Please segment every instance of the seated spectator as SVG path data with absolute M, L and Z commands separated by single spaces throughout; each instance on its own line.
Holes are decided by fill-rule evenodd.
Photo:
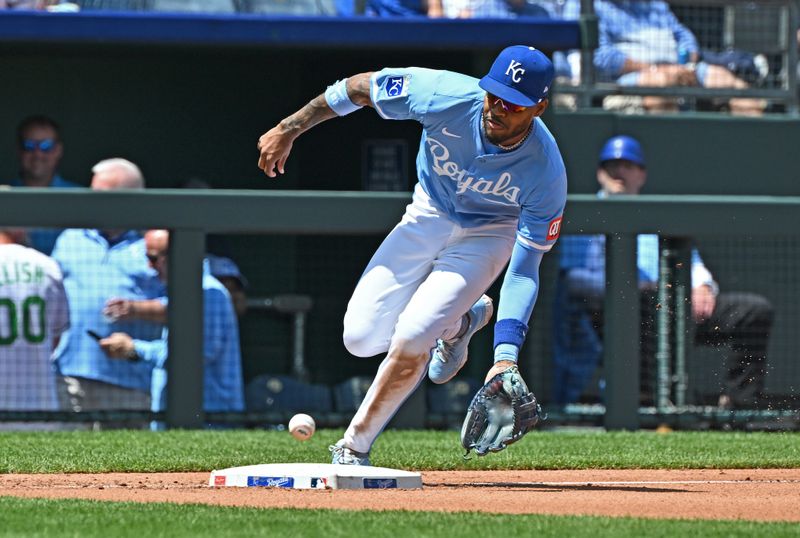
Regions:
M 605 236 L 562 236 L 560 247 L 560 270 L 554 319 L 555 401 L 561 404 L 575 402 L 586 388 L 598 365 L 602 354 L 602 310 L 605 292 Z M 736 292 L 719 293 L 719 287 L 696 250 L 693 250 L 691 272 L 692 288 L 691 301 L 693 318 L 696 323 L 695 344 L 710 346 L 730 345 L 727 373 L 719 404 L 724 407 L 755 407 L 763 392 L 768 341 L 773 321 L 773 307 L 764 297 L 755 294 Z M 620 195 L 637 195 L 646 183 L 647 170 L 641 146 L 632 137 L 618 136 L 610 139 L 602 149 L 597 170 L 601 198 Z M 639 274 L 639 286 L 642 291 L 642 388 L 646 400 L 651 399 L 655 333 L 653 320 L 655 308 L 654 295 L 658 279 L 658 236 L 654 234 L 638 235 L 637 255 Z
M 59 125 L 49 117 L 38 115 L 26 118 L 17 126 L 17 152 L 19 163 L 19 177 L 10 181 L 9 185 L 16 187 L 27 187 L 46 188 L 50 187 L 67 188 L 80 187 L 80 185 L 66 180 L 57 172 L 63 153 L 63 144 Z M 47 255 L 51 254 L 57 238 L 62 229 L 36 229 L 28 231 L 30 244 L 34 248 Z
M 708 88 L 726 88 L 745 89 L 749 85 L 723 66 L 701 61 L 697 40 L 690 30 L 682 24 L 672 12 L 667 2 L 660 0 L 595 0 L 594 7 L 599 23 L 599 47 L 595 53 L 594 61 L 599 81 L 613 81 L 623 86 L 664 87 L 673 86 L 700 86 Z M 742 98 L 732 98 L 728 102 L 731 113 L 743 115 L 757 115 L 762 113 L 766 105 L 762 99 Z M 653 112 L 678 110 L 678 105 L 674 98 L 647 96 L 641 100 L 644 110 Z M 580 0 L 567 0 L 562 16 L 567 19 L 578 19 L 580 12 Z
M 229 258 L 211 255 L 208 255 L 207 258 L 211 274 L 225 286 L 231 297 L 235 311 L 239 318 L 243 317 L 247 310 L 247 296 L 245 291 L 248 285 L 247 279 L 242 274 L 235 262 Z
M 532 0 L 431 0 L 431 5 L 438 4 L 434 11 L 441 11 L 444 17 L 451 18 L 504 18 L 527 17 L 550 17 L 549 6 L 544 6 Z
M 205 260 L 203 269 L 204 329 L 204 411 L 209 412 L 235 412 L 244 410 L 244 397 L 238 325 L 231 298 L 226 289 L 210 272 L 209 262 Z M 116 332 L 99 342 L 104 354 L 113 359 L 133 359 L 153 367 L 151 391 L 152 411 L 157 412 L 166 410 L 166 390 L 167 330 L 165 329 L 160 338 L 147 340 L 136 338 L 125 332 Z M 150 230 L 145 235 L 148 260 L 165 284 L 168 278 L 168 249 L 169 233 L 165 230 Z
M 71 327 L 65 334 L 55 353 L 58 368 L 67 385 L 70 408 L 77 411 L 132 410 L 150 410 L 151 366 L 141 361 L 120 361 L 108 359 L 91 333 L 104 336 L 114 332 L 124 332 L 143 339 L 155 339 L 161 334 L 162 326 L 157 323 L 112 318 L 102 315 L 108 299 L 118 297 L 129 299 L 153 299 L 164 295 L 164 289 L 155 272 L 148 264 L 143 237 L 137 230 L 112 229 L 67 229 L 59 236 L 52 256 L 61 266 L 70 307 Z M 144 179 L 137 165 L 123 159 L 107 159 L 93 166 L 92 189 L 100 191 L 144 188 Z M 123 422 L 106 422 L 103 427 L 126 427 L 132 424 Z
M 447 18 L 511 18 L 516 17 L 516 14 L 511 8 L 509 4 L 506 0 L 431 0 L 440 4 L 442 15 Z
M 69 312 L 60 268 L 54 260 L 35 250 L 25 246 L 25 232 L 18 229 L 0 228 L 0 321 L 0 410 L 13 411 L 41 411 L 58 410 L 57 381 L 51 357 L 62 333 L 69 326 Z M 56 425 L 52 423 L 0 423 L 0 429 L 55 429 Z
M 441 0 L 367 0 L 365 7 L 365 15 L 380 17 L 421 17 L 428 16 L 434 18 L 443 17 L 441 4 Z
M 0 9 L 7 9 L 30 10 L 44 9 L 49 4 L 53 2 L 38 0 L 0 0 Z
M 165 297 L 156 299 L 144 300 L 136 300 L 120 298 L 113 298 L 108 300 L 103 310 L 103 315 L 116 321 L 121 320 L 143 320 L 167 324 L 167 302 Z M 248 281 L 240 271 L 237 265 L 230 258 L 207 254 L 206 259 L 211 275 L 219 281 L 229 292 L 237 317 L 242 318 L 247 310 L 247 296 L 245 290 L 248 285 Z

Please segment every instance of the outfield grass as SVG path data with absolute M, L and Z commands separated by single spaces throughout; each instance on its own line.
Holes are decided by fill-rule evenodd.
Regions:
M 664 434 L 649 432 L 564 432 L 534 431 L 505 451 L 479 458 L 463 459 L 457 432 L 425 431 L 387 431 L 375 443 L 372 460 L 374 465 L 413 470 L 485 469 L 759 468 L 800 468 L 800 433 L 765 433 L 675 432 Z M 299 443 L 284 431 L 183 431 L 151 432 L 145 431 L 0 433 L 0 473 L 206 471 L 236 466 L 265 463 L 308 462 L 329 462 L 328 446 L 341 437 L 341 430 L 320 430 L 309 442 Z
M 250 536 L 337 537 L 351 538 L 446 537 L 520 536 L 541 538 L 574 536 L 611 537 L 665 537 L 688 536 L 721 537 L 796 537 L 799 529 L 797 524 L 722 521 L 664 520 L 624 518 L 417 512 L 392 511 L 388 512 L 238 508 L 195 505 L 117 503 L 76 500 L 55 500 L 0 498 L 0 536 L 113 538 L 199 537 L 206 536 L 218 538 Z

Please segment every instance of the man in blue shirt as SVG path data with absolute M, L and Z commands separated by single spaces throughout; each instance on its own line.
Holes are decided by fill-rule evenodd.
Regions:
M 595 372 L 602 356 L 602 310 L 605 293 L 605 236 L 565 236 L 560 246 L 560 273 L 554 317 L 555 403 L 565 404 L 577 401 Z M 731 349 L 724 389 L 719 401 L 722 406 L 752 407 L 758 403 L 764 384 L 767 345 L 773 318 L 773 307 L 764 297 L 750 293 L 732 292 L 720 293 L 718 285 L 697 251 L 693 249 L 691 270 L 692 290 L 691 298 L 693 318 L 696 322 L 696 344 L 718 346 L 729 343 Z M 600 152 L 597 178 L 601 188 L 598 197 L 639 194 L 647 179 L 647 169 L 643 151 L 638 141 L 628 136 L 615 136 L 608 140 Z M 639 285 L 642 295 L 642 391 L 644 403 L 652 403 L 654 342 L 654 292 L 658 284 L 659 238 L 654 234 L 640 234 L 637 239 L 637 258 Z
M 9 183 L 12 187 L 57 188 L 73 188 L 82 186 L 66 180 L 58 173 L 58 167 L 63 156 L 63 144 L 59 125 L 51 118 L 44 116 L 32 116 L 23 120 L 17 127 L 17 149 L 20 166 L 19 177 Z M 47 255 L 51 254 L 57 238 L 62 230 L 53 228 L 28 230 L 29 245 Z
M 232 301 L 225 287 L 211 274 L 208 259 L 203 266 L 204 329 L 204 411 L 209 412 L 236 412 L 244 410 L 244 398 L 238 324 Z M 165 329 L 161 338 L 153 340 L 136 339 L 123 332 L 116 332 L 98 342 L 101 348 L 110 358 L 125 359 L 133 357 L 153 368 L 151 392 L 153 412 L 163 411 L 166 407 L 166 390 L 167 330 Z M 150 230 L 145 235 L 147 255 L 151 265 L 158 273 L 160 279 L 166 284 L 168 276 L 168 244 L 169 232 L 165 230 Z
M 271 178 L 282 172 L 295 138 L 318 123 L 370 105 L 383 119 L 416 120 L 423 128 L 417 159 L 418 183 L 405 215 L 375 253 L 355 289 L 344 318 L 344 344 L 353 355 L 367 357 L 388 352 L 364 400 L 343 437 L 332 449 L 334 463 L 368 465 L 371 445 L 393 415 L 427 374 L 435 383 L 443 383 L 455 376 L 467 360 L 467 344 L 474 333 L 489 322 L 494 312 L 492 300 L 483 294 L 511 260 L 502 288 L 495 332 L 494 361 L 487 379 L 516 365 L 538 291 L 538 269 L 542 256 L 557 240 L 566 196 L 566 173 L 557 145 L 540 117 L 546 108 L 554 70 L 549 58 L 534 48 L 520 45 L 504 48 L 482 80 L 456 73 L 418 68 L 387 69 L 359 74 L 338 82 L 259 138 L 259 167 Z
M 69 390 L 69 407 L 77 411 L 112 410 L 149 410 L 151 367 L 142 361 L 116 361 L 107 358 L 90 332 L 103 336 L 118 330 L 143 339 L 154 339 L 160 335 L 162 326 L 156 323 L 118 319 L 103 314 L 107 300 L 114 297 L 133 299 L 152 299 L 164 295 L 164 290 L 154 270 L 148 265 L 143 237 L 136 230 L 67 229 L 59 236 L 52 257 L 61 265 L 70 308 L 71 327 L 64 335 L 54 355 L 60 372 Z M 95 190 L 144 189 L 144 180 L 138 166 L 124 159 L 107 159 L 94 166 L 91 187 Z M 105 427 L 125 426 L 127 424 L 105 423 Z
M 594 64 L 600 81 L 613 81 L 624 86 L 664 87 L 671 86 L 700 86 L 710 88 L 728 88 L 745 89 L 749 85 L 725 67 L 701 61 L 698 43 L 693 33 L 677 19 L 667 2 L 660 0 L 594 0 L 594 8 L 599 24 L 599 46 L 594 55 Z M 765 106 L 763 100 L 748 98 L 736 98 L 728 100 L 731 113 L 746 115 L 757 115 L 762 113 Z M 641 102 L 647 111 L 677 111 L 676 99 L 654 96 L 645 96 Z M 566 0 L 562 14 L 563 18 L 577 20 L 580 13 L 580 0 Z

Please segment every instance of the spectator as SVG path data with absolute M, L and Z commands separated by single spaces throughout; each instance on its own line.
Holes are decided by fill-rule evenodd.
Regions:
M 235 262 L 229 258 L 210 255 L 207 256 L 211 275 L 223 284 L 230 294 L 234 308 L 238 317 L 243 317 L 247 310 L 247 297 L 245 291 L 248 285 L 247 279 L 242 274 Z
M 576 401 L 595 371 L 602 353 L 602 308 L 605 289 L 605 236 L 571 236 L 563 238 L 554 330 L 555 344 L 556 402 L 564 404 Z M 773 319 L 773 308 L 765 298 L 755 294 L 735 292 L 719 293 L 719 288 L 697 252 L 693 249 L 691 270 L 692 290 L 692 314 L 696 323 L 695 344 L 711 346 L 730 345 L 725 386 L 719 399 L 720 406 L 751 407 L 756 405 L 763 392 L 767 345 Z M 631 137 L 619 136 L 610 139 L 601 150 L 597 178 L 601 188 L 599 197 L 639 194 L 647 179 L 647 171 L 643 152 L 639 143 Z M 653 326 L 654 294 L 658 278 L 658 237 L 654 234 L 638 235 L 637 257 L 643 308 L 641 341 L 643 358 L 644 390 L 649 396 L 654 334 Z
M 151 299 L 164 295 L 164 289 L 152 268 L 148 266 L 143 237 L 138 231 L 114 229 L 68 229 L 59 236 L 52 256 L 60 263 L 70 304 L 71 327 L 56 351 L 57 364 L 68 388 L 69 407 L 76 411 L 117 410 L 150 410 L 151 366 L 143 361 L 117 361 L 108 359 L 88 331 L 103 335 L 113 332 L 124 332 L 145 340 L 157 338 L 161 332 L 161 324 L 135 320 L 113 318 L 102 315 L 108 299 L 118 297 L 129 299 Z M 93 166 L 92 190 L 144 189 L 144 179 L 137 165 L 123 159 L 107 159 Z M 105 427 L 119 427 L 123 423 L 106 423 Z
M 445 17 L 452 18 L 514 18 L 519 16 L 526 17 L 551 17 L 548 8 L 530 0 L 431 0 L 432 5 L 435 1 L 440 5 L 439 9 Z
M 366 16 L 383 17 L 413 17 L 428 16 L 430 11 L 427 0 L 367 0 L 364 12 Z M 432 6 L 433 11 L 430 16 L 435 17 L 442 17 L 441 13 L 440 0 L 431 0 L 436 4 Z
M 40 10 L 45 8 L 54 3 L 54 0 L 0 0 L 0 9 L 32 10 Z
M 432 4 L 437 2 L 441 7 L 436 10 L 440 10 L 443 16 L 449 18 L 511 18 L 516 17 L 516 14 L 506 0 L 432 0 Z
M 80 185 L 66 180 L 57 172 L 63 153 L 63 147 L 60 128 L 56 122 L 49 117 L 38 115 L 26 118 L 18 125 L 17 130 L 18 157 L 20 166 L 19 177 L 10 182 L 10 186 L 45 188 L 51 187 L 66 188 L 80 187 Z M 29 240 L 32 247 L 47 255 L 51 254 L 56 240 L 62 229 L 33 229 L 29 233 Z
M 726 88 L 745 89 L 749 85 L 724 67 L 701 61 L 697 40 L 690 30 L 683 25 L 672 12 L 667 2 L 660 0 L 595 0 L 594 7 L 599 23 L 599 47 L 596 51 L 594 61 L 599 81 L 614 81 L 623 86 L 665 87 L 670 86 L 701 86 L 709 88 Z M 764 100 L 748 98 L 731 98 L 728 103 L 731 113 L 742 115 L 760 115 L 766 106 Z M 640 101 L 646 111 L 671 111 L 679 109 L 674 98 L 647 96 Z M 563 17 L 567 19 L 578 19 L 580 12 L 580 0 L 568 0 L 564 6 Z
M 238 326 L 230 295 L 220 281 L 212 276 L 209 262 L 205 260 L 203 270 L 204 321 L 204 411 L 209 412 L 235 412 L 244 410 L 244 399 Z M 153 365 L 151 394 L 153 412 L 163 411 L 166 407 L 166 389 L 167 332 L 165 328 L 161 338 L 150 341 L 137 339 L 124 332 L 116 332 L 100 341 L 100 346 L 109 357 L 116 359 L 128 359 L 138 356 L 143 363 Z M 151 265 L 157 272 L 162 282 L 166 283 L 168 276 L 168 230 L 150 230 L 145 235 L 147 255 Z
M 51 356 L 62 332 L 69 326 L 69 312 L 60 268 L 54 260 L 35 250 L 24 246 L 25 236 L 23 230 L 0 228 L 0 289 L 0 386 L 0 409 L 15 411 L 45 411 L 58 409 L 56 374 L 52 363 Z M 15 423 L 0 423 L 0 429 L 52 429 L 55 424 Z

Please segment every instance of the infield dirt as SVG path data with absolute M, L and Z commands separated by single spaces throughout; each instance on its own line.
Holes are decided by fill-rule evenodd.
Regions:
M 268 508 L 317 508 L 351 510 L 396 510 L 488 512 L 498 513 L 626 516 L 660 518 L 732 519 L 767 521 L 800 521 L 800 469 L 714 470 L 478 471 L 440 471 L 423 473 L 423 490 L 293 490 L 269 488 L 212 488 L 207 485 L 210 473 L 184 473 L 38 474 L 0 474 L 0 495 L 34 498 L 76 498 L 110 501 L 191 503 Z

